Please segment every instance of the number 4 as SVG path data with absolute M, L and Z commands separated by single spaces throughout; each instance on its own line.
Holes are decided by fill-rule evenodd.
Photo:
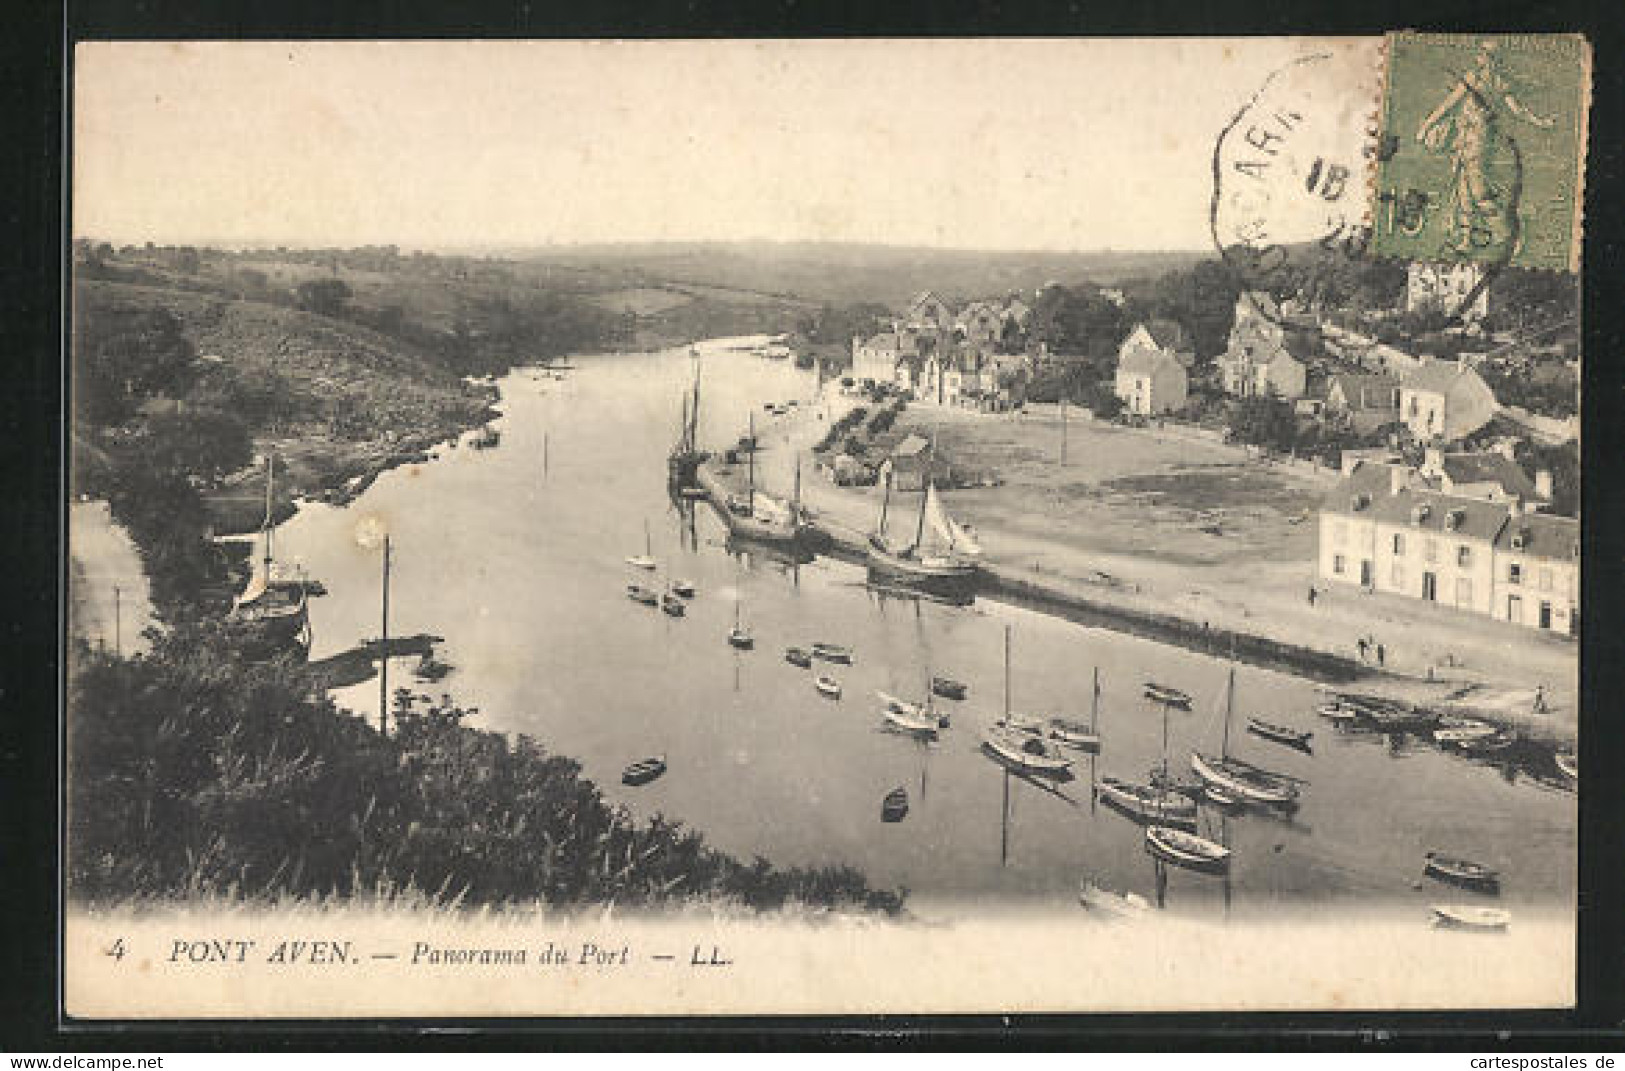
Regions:
M 122 938 L 118 938 L 105 952 L 105 954 L 112 957 L 116 960 L 122 960 L 126 952 L 125 945 Z

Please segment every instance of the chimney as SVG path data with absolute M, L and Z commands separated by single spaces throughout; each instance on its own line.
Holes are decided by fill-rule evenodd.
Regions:
M 1390 482 L 1390 495 L 1396 495 L 1406 488 L 1407 480 L 1407 471 L 1404 465 L 1395 464 L 1389 466 Z
M 1536 471 L 1534 483 L 1537 496 L 1549 502 L 1553 496 L 1553 477 L 1551 471 L 1546 468 Z

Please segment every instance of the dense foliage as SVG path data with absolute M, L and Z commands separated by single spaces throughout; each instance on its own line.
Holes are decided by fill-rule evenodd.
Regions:
M 463 709 L 401 702 L 388 737 L 333 706 L 302 664 L 286 661 L 244 663 L 213 628 L 182 621 L 166 634 L 154 634 L 151 653 L 127 659 L 79 648 L 70 682 L 68 872 L 73 895 L 95 902 L 139 896 L 315 896 L 388 886 L 414 888 L 471 903 L 526 901 L 643 903 L 697 897 L 768 909 L 793 902 L 897 911 L 903 894 L 873 890 L 850 868 L 776 869 L 760 859 L 749 866 L 708 848 L 700 835 L 660 816 L 641 823 L 606 802 L 573 760 L 550 754 L 536 742 L 467 727 Z

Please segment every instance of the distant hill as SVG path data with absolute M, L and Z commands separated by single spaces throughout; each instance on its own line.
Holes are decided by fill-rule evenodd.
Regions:
M 1051 280 L 1067 285 L 1088 281 L 1111 286 L 1126 279 L 1159 275 L 1213 257 L 1212 251 L 1100 251 L 1082 252 L 962 250 L 841 243 L 793 242 L 636 243 L 517 249 L 504 254 L 514 260 L 595 275 L 666 282 L 703 284 L 834 305 L 878 302 L 895 308 L 919 291 L 929 288 L 952 300 L 999 295 L 1011 290 L 1028 295 Z

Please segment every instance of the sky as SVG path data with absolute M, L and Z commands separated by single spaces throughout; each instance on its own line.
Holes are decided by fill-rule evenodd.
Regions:
M 1224 40 L 975 40 L 556 42 L 84 43 L 75 52 L 73 234 L 118 242 L 259 242 L 330 246 L 395 243 L 404 249 L 673 240 L 819 240 L 984 249 L 1087 250 L 1194 249 L 1208 244 L 1213 147 L 1221 130 L 1273 71 L 1328 42 L 1258 37 Z

